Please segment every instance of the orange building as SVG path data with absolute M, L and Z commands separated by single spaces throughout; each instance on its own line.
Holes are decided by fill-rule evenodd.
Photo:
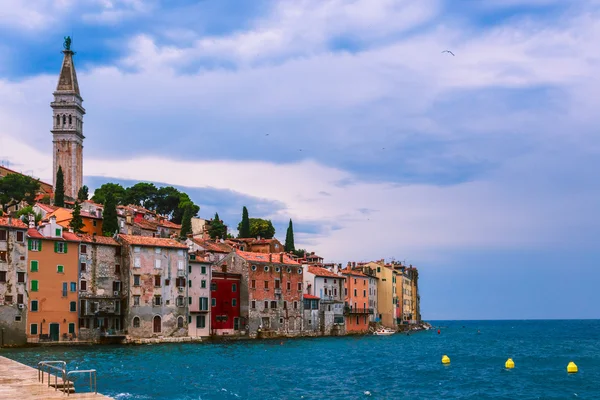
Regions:
M 364 332 L 368 331 L 369 325 L 369 316 L 373 313 L 373 309 L 368 307 L 369 301 L 369 277 L 361 272 L 348 269 L 341 271 L 346 278 L 345 297 L 345 306 L 344 311 L 346 323 L 346 333 L 360 332 Z
M 103 234 L 102 229 L 102 221 L 101 212 L 91 212 L 82 209 L 81 215 L 84 226 L 82 229 L 82 233 L 101 236 Z M 69 224 L 72 218 L 73 209 L 59 207 L 47 216 L 49 218 L 53 216 L 56 217 L 56 223 L 67 230 L 69 229 Z
M 37 228 L 29 228 L 27 232 L 28 240 L 28 274 L 29 306 L 27 322 L 27 338 L 28 342 L 71 340 L 77 336 L 76 328 L 78 320 L 77 302 L 78 298 L 78 278 L 79 238 L 74 234 L 64 230 L 56 221 L 56 217 L 50 217 L 49 222 L 43 224 Z

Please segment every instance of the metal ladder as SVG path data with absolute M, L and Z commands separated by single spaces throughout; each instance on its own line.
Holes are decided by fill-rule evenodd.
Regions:
M 97 394 L 97 375 L 96 370 L 92 369 L 88 370 L 76 370 L 67 372 L 66 367 L 66 362 L 61 360 L 57 360 L 53 361 L 42 361 L 38 362 L 38 381 L 44 384 L 44 374 L 47 373 L 48 375 L 47 379 L 49 388 L 51 386 L 57 390 L 59 389 L 69 396 L 71 393 L 75 393 L 74 382 L 77 378 L 73 378 L 79 375 L 89 376 L 90 390 Z M 51 378 L 52 376 L 56 377 L 54 383 L 51 383 Z M 58 382 L 59 378 L 63 381 L 60 383 Z

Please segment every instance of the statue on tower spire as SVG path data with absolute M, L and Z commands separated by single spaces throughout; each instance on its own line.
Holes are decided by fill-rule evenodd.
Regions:
M 66 36 L 65 38 L 64 36 L 64 42 L 63 46 L 66 51 L 71 51 L 71 48 L 70 50 L 72 40 L 70 36 Z

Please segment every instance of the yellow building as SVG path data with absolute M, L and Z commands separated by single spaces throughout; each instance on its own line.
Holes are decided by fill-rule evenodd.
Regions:
M 397 305 L 398 301 L 396 283 L 396 279 L 397 273 L 390 264 L 386 265 L 383 259 L 375 262 L 371 262 L 363 265 L 365 267 L 373 269 L 378 279 L 377 284 L 377 306 L 378 320 L 384 327 L 395 328 L 397 315 Z

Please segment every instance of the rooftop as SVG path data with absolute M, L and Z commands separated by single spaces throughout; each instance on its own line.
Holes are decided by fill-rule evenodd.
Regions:
M 187 250 L 189 248 L 184 244 L 182 244 L 177 241 L 172 239 L 162 238 L 158 238 L 139 236 L 120 234 L 119 237 L 126 243 L 132 245 L 154 247 L 163 247 L 185 249 Z
M 236 254 L 248 261 L 268 263 L 275 263 L 291 265 L 301 265 L 284 253 L 260 253 L 240 251 L 238 250 Z M 283 260 L 281 263 L 280 258 L 283 255 Z
M 10 224 L 9 221 L 9 217 L 5 216 L 1 216 L 0 219 L 0 226 L 3 227 L 9 227 L 19 229 L 27 229 L 28 225 L 24 223 L 18 218 L 10 218 Z
M 80 234 L 78 235 L 82 243 L 94 243 L 106 245 L 110 245 L 119 246 L 119 244 L 116 240 L 111 237 L 101 236 L 94 236 L 86 234 Z
M 308 272 L 313 274 L 316 276 L 327 277 L 331 277 L 335 278 L 344 279 L 344 278 L 324 268 L 316 266 L 308 266 Z

